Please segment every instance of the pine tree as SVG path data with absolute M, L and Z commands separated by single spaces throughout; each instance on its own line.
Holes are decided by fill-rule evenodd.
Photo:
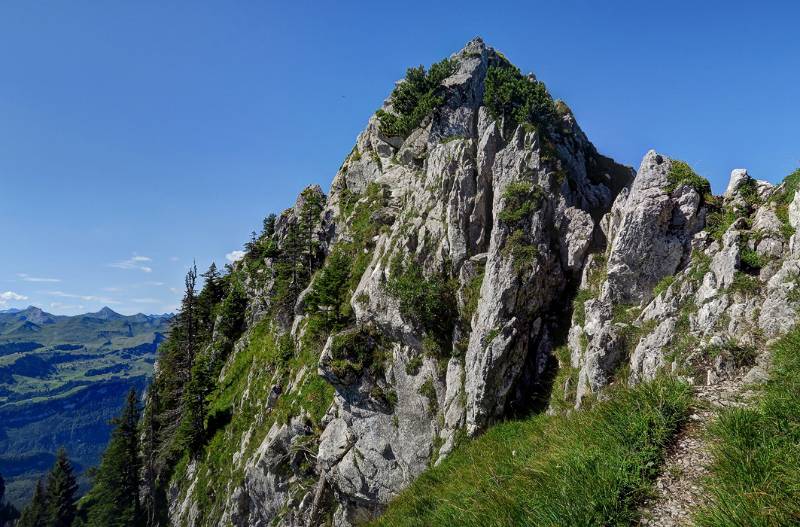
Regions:
M 185 291 L 183 300 L 181 310 L 178 316 L 178 323 L 184 356 L 184 367 L 182 371 L 185 381 L 188 382 L 190 378 L 191 368 L 197 348 L 198 326 L 198 316 L 196 287 L 197 271 L 196 265 L 193 264 L 192 268 L 188 271 L 185 280 Z
M 76 516 L 76 495 L 78 487 L 71 463 L 67 457 L 65 449 L 61 448 L 58 452 L 56 461 L 48 476 L 47 489 L 47 527 L 70 527 Z
M 193 366 L 191 378 L 184 391 L 184 409 L 180 432 L 181 439 L 183 443 L 193 455 L 198 453 L 205 442 L 205 419 L 207 411 L 207 405 L 206 398 L 210 391 L 212 384 L 209 361 L 204 353 L 197 356 Z
M 45 488 L 41 479 L 37 483 L 34 492 L 33 498 L 23 511 L 21 516 L 15 527 L 47 527 L 48 523 L 48 502 Z
M 92 503 L 88 517 L 88 525 L 99 527 L 113 526 L 122 527 L 133 527 L 141 524 L 141 513 L 139 500 L 141 463 L 139 448 L 138 424 L 140 415 L 139 402 L 135 389 L 130 389 L 120 416 L 111 421 L 115 426 L 96 476 L 94 486 L 90 492 Z
M 276 219 L 276 215 L 273 213 L 267 216 L 263 221 L 263 228 L 262 237 L 269 238 L 273 236 L 275 232 Z
M 10 504 L 4 504 L 3 500 L 5 493 L 5 482 L 0 474 L 0 527 L 5 527 L 16 519 L 20 517 L 19 513 L 15 507 Z
M 288 224 L 286 234 L 283 240 L 280 271 L 288 281 L 287 296 L 285 300 L 287 305 L 293 305 L 301 290 L 300 278 L 301 277 L 304 241 L 301 235 L 303 231 L 295 220 Z
M 226 291 L 226 287 L 225 282 L 218 270 L 216 265 L 213 261 L 207 271 L 201 275 L 204 279 L 204 286 L 197 298 L 200 332 L 204 339 L 210 339 L 214 328 L 215 306 L 225 297 Z
M 228 292 L 221 304 L 219 310 L 220 316 L 218 328 L 218 332 L 228 340 L 229 345 L 232 345 L 234 340 L 238 338 L 245 329 L 245 315 L 248 299 L 243 285 L 239 279 L 232 279 Z
M 151 390 L 148 394 L 148 403 L 145 408 L 142 420 L 142 447 L 143 469 L 143 524 L 149 527 L 157 526 L 158 504 L 158 467 L 157 463 L 158 441 L 158 426 L 155 414 L 158 407 L 158 390 Z
M 159 371 L 150 391 L 158 393 L 159 404 L 156 417 L 158 423 L 158 459 L 161 466 L 170 466 L 180 455 L 179 430 L 182 423 L 186 398 L 184 392 L 192 377 L 192 368 L 199 343 L 198 301 L 196 291 L 197 270 L 194 264 L 187 273 L 185 280 L 185 291 L 180 311 L 173 322 L 169 338 L 160 349 Z
M 312 270 L 318 255 L 319 247 L 319 242 L 315 232 L 320 219 L 320 215 L 323 209 L 323 203 L 320 195 L 313 189 L 305 189 L 301 194 L 304 199 L 301 208 L 299 218 L 299 226 L 303 252 L 305 257 L 304 268 L 307 276 L 310 276 Z

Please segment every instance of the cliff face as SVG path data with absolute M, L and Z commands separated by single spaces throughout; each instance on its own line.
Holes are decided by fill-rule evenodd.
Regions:
M 231 412 L 202 455 L 177 468 L 168 497 L 173 524 L 236 525 L 353 525 L 378 515 L 391 498 L 459 443 L 505 417 L 583 404 L 612 382 L 639 382 L 665 370 L 710 382 L 752 365 L 762 342 L 786 330 L 794 322 L 793 294 L 798 267 L 793 233 L 800 206 L 785 187 L 774 188 L 737 171 L 724 198 L 713 198 L 706 184 L 684 164 L 649 151 L 637 174 L 596 152 L 564 103 L 554 102 L 547 121 L 527 122 L 496 110 L 515 96 L 498 96 L 496 76 L 511 67 L 502 55 L 476 39 L 450 58 L 446 76 L 434 87 L 435 107 L 403 134 L 393 135 L 380 114 L 372 117 L 333 181 L 329 196 L 312 186 L 276 221 L 273 253 L 237 264 L 232 272 L 246 277 L 249 327 L 234 348 L 217 382 Z M 292 225 L 312 225 L 314 244 L 307 261 L 316 272 L 291 305 L 283 305 L 276 253 L 292 245 Z M 381 111 L 392 114 L 402 99 L 391 98 Z M 322 203 L 308 222 L 308 200 Z M 544 87 L 531 77 L 521 89 Z

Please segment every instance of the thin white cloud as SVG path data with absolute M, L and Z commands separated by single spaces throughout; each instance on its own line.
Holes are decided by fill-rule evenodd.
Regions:
M 235 250 L 231 252 L 226 254 L 225 256 L 228 261 L 232 263 L 242 259 L 245 256 L 245 252 L 241 250 Z
M 101 289 L 106 292 L 121 292 L 122 290 L 122 288 L 118 287 L 105 287 Z
M 144 304 L 156 304 L 161 302 L 160 300 L 153 298 L 134 298 L 130 300 L 135 303 Z
M 106 304 L 120 304 L 120 302 L 108 297 L 89 295 L 83 295 L 68 293 L 61 291 L 47 291 L 46 294 L 57 297 L 63 298 L 78 299 L 82 300 L 86 302 L 94 302 Z
M 158 281 L 147 281 L 142 285 L 151 286 L 163 286 L 165 285 L 164 282 Z
M 18 273 L 17 276 L 22 280 L 27 282 L 50 283 L 54 283 L 62 281 L 57 278 L 52 278 L 38 277 L 32 276 L 26 273 Z
M 6 291 L 4 292 L 0 292 L 0 306 L 6 305 L 10 301 L 21 301 L 28 300 L 28 297 L 17 293 L 12 291 Z
M 150 257 L 137 255 L 135 255 L 130 258 L 109 264 L 112 267 L 129 270 L 139 270 L 148 273 L 152 272 L 152 267 L 143 264 L 153 261 Z
M 49 306 L 51 309 L 64 311 L 73 310 L 77 311 L 85 309 L 84 305 L 73 304 L 69 304 L 58 302 L 50 302 Z
M 179 257 L 175 256 L 171 256 L 169 259 L 169 261 L 173 262 L 177 262 L 181 259 Z
M 169 289 L 172 293 L 176 294 L 180 294 L 182 292 L 181 289 L 180 289 L 176 287 L 170 287 Z

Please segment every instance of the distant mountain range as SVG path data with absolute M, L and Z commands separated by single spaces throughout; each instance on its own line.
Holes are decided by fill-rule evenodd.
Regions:
M 108 439 L 110 430 L 108 422 L 118 411 L 128 390 L 133 387 L 143 391 L 152 374 L 158 345 L 165 339 L 172 315 L 122 315 L 106 307 L 97 312 L 74 316 L 54 315 L 32 306 L 22 310 L 12 309 L 0 311 L 0 472 L 6 480 L 8 498 L 18 505 L 27 501 L 37 478 L 47 471 L 58 448 L 63 445 L 80 471 L 97 464 Z

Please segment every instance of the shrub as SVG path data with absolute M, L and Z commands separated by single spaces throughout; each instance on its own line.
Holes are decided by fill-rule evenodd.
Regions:
M 455 295 L 455 289 L 456 285 L 453 280 L 437 275 L 428 278 L 424 276 L 418 264 L 412 263 L 407 269 L 392 276 L 386 286 L 388 292 L 399 301 L 401 314 L 405 318 L 422 327 L 426 334 L 439 344 L 440 349 L 447 349 L 451 348 L 452 333 L 458 314 Z
M 436 414 L 438 410 L 438 400 L 436 394 L 436 392 L 431 379 L 427 379 L 419 388 L 419 393 L 428 399 L 429 405 L 429 409 L 431 414 Z
M 521 220 L 529 218 L 539 206 L 543 196 L 542 188 L 537 185 L 522 181 L 509 183 L 503 193 L 504 206 L 498 215 L 498 219 L 508 225 L 518 224 Z
M 739 186 L 737 190 L 744 200 L 747 205 L 754 208 L 762 202 L 758 193 L 757 184 L 755 180 L 751 178 L 748 178 Z
M 542 82 L 524 77 L 517 68 L 509 64 L 488 68 L 483 101 L 493 118 L 501 120 L 506 127 L 511 124 L 520 125 L 527 123 L 534 126 L 542 126 L 546 128 L 554 125 L 557 121 L 557 111 L 555 103 Z
M 329 256 L 324 266 L 317 274 L 312 283 L 310 291 L 304 300 L 304 308 L 306 313 L 318 315 L 322 321 L 324 331 L 333 331 L 342 329 L 352 322 L 353 316 L 350 300 L 351 293 L 350 282 L 353 258 L 340 247 L 336 247 Z
M 346 382 L 352 380 L 365 370 L 371 368 L 382 368 L 383 362 L 382 350 L 380 344 L 371 332 L 363 329 L 350 330 L 334 335 L 332 339 L 330 352 L 331 360 L 331 371 L 340 379 Z
M 444 103 L 440 90 L 441 83 L 456 71 L 458 66 L 457 61 L 446 59 L 431 66 L 430 70 L 426 72 L 425 68 L 421 65 L 415 68 L 408 68 L 405 78 L 393 91 L 390 97 L 393 114 L 379 109 L 377 115 L 380 121 L 380 130 L 384 135 L 393 136 L 407 137 L 413 129 L 418 127 L 429 114 Z
M 756 272 L 766 265 L 768 263 L 769 259 L 758 254 L 755 250 L 745 247 L 740 251 L 740 261 L 743 266 L 745 271 L 752 272 Z
M 415 355 L 410 358 L 405 367 L 406 374 L 414 376 L 418 374 L 423 362 L 421 355 Z
M 244 330 L 245 324 L 245 316 L 247 305 L 247 297 L 243 286 L 240 281 L 234 279 L 225 298 L 221 304 L 220 315 L 219 329 L 224 336 L 230 341 L 235 341 L 241 334 Z

